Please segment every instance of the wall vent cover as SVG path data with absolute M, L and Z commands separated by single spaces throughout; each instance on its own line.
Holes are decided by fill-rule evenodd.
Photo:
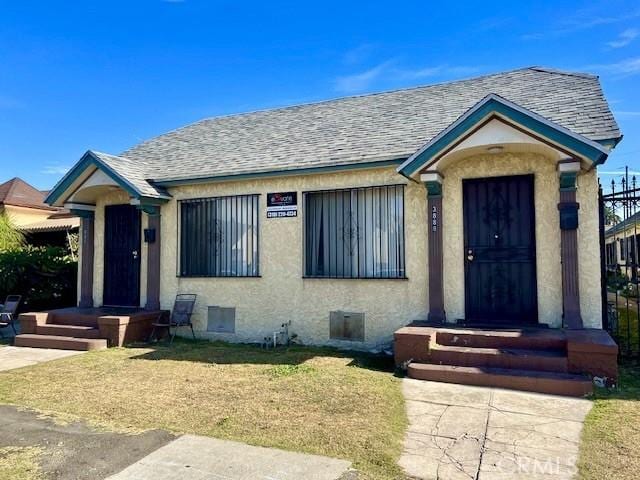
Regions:
M 365 335 L 365 313 L 334 311 L 330 313 L 330 339 L 339 340 L 360 341 L 360 342 L 364 341 Z
M 208 306 L 208 315 L 207 330 L 208 332 L 227 333 L 235 333 L 235 307 L 230 307 Z

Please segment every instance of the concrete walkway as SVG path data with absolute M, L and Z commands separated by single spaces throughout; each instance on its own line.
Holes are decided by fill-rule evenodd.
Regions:
M 404 451 L 399 463 L 410 476 L 420 479 L 436 479 L 440 480 L 459 479 L 501 480 L 534 479 L 556 480 L 573 478 L 577 472 L 576 465 L 581 431 L 584 419 L 592 405 L 588 400 L 488 388 L 404 379 L 403 386 L 410 426 L 406 435 Z
M 240 443 L 190 435 L 184 435 L 156 451 L 112 477 L 108 480 L 300 480 L 337 480 L 347 473 L 351 462 L 319 456 L 251 446 Z
M 40 363 L 85 353 L 81 351 L 76 351 L 49 349 L 32 348 L 26 347 L 4 346 L 0 346 L 0 371 L 4 371 L 34 365 Z

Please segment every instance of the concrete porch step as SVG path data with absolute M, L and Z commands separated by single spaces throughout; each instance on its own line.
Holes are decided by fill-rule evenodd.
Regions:
M 97 339 L 100 338 L 100 333 L 99 329 L 90 326 L 78 325 L 52 324 L 48 324 L 44 325 L 40 325 L 36 327 L 36 334 L 41 335 L 47 335 L 68 337 Z
M 554 372 L 493 368 L 484 367 L 484 368 L 460 366 L 441 365 L 418 363 L 409 363 L 407 371 L 409 378 L 441 382 L 511 389 L 559 395 L 581 397 L 592 393 L 593 385 L 590 379 L 585 376 Z
M 568 372 L 568 359 L 564 350 L 538 350 L 507 348 L 482 348 L 462 347 L 443 345 L 435 345 L 431 348 L 429 363 L 470 367 L 484 367 L 566 373 Z
M 436 333 L 436 341 L 439 345 L 463 347 L 505 349 L 552 350 L 561 350 L 566 349 L 566 336 L 562 331 L 542 329 L 504 330 L 480 330 L 458 329 L 438 329 Z
M 82 351 L 106 349 L 108 345 L 106 339 L 76 338 L 67 336 L 51 335 L 29 334 L 22 334 L 15 337 L 15 346 L 69 350 L 77 350 Z

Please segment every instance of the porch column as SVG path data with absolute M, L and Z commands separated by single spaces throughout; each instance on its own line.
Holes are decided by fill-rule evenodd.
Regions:
M 145 231 L 144 236 L 144 240 L 147 244 L 147 302 L 145 308 L 147 310 L 160 310 L 160 271 L 161 223 L 160 206 L 153 207 L 146 207 L 142 210 L 148 215 L 148 227 Z
M 80 281 L 80 299 L 78 305 L 81 308 L 90 308 L 94 307 L 93 294 L 94 260 L 94 212 L 86 210 L 72 211 L 81 217 L 80 233 L 81 237 L 81 262 Z
M 572 159 L 559 162 L 558 167 L 560 179 L 560 203 L 558 204 L 561 235 L 562 294 L 563 302 L 563 326 L 572 329 L 581 329 L 583 325 L 580 308 L 578 253 L 578 246 L 577 231 L 579 223 L 578 214 L 579 205 L 576 200 L 577 176 L 580 169 L 580 161 Z
M 443 246 L 442 223 L 442 176 L 437 172 L 426 172 L 421 175 L 421 181 L 425 184 L 427 191 L 428 223 L 428 288 L 429 308 L 428 321 L 435 323 L 444 323 L 446 319 L 444 307 L 443 270 Z

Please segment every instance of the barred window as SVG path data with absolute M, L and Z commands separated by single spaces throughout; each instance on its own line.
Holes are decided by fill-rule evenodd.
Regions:
M 310 277 L 343 278 L 405 278 L 404 198 L 404 184 L 372 187 L 345 189 L 304 193 L 305 217 L 305 276 Z
M 250 277 L 259 275 L 258 236 L 258 194 L 183 200 L 179 202 L 180 228 L 180 264 L 179 271 L 181 276 L 222 277 Z

